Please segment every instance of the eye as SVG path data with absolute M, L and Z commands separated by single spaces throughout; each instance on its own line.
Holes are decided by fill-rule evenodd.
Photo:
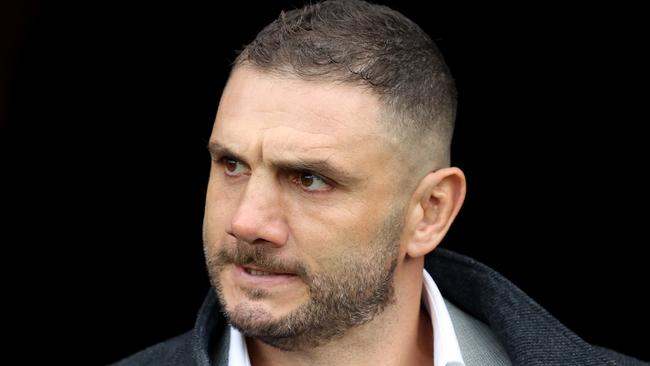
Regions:
M 221 163 L 224 167 L 224 172 L 227 176 L 236 177 L 243 175 L 241 174 L 246 174 L 247 170 L 246 166 L 238 160 L 230 158 L 221 158 Z
M 327 183 L 325 179 L 319 176 L 312 173 L 304 172 L 306 173 L 301 173 L 293 180 L 296 184 L 300 185 L 302 189 L 312 192 L 317 192 L 328 191 L 332 189 L 331 185 Z

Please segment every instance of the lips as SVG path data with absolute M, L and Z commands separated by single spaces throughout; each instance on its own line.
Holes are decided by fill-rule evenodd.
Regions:
M 252 265 L 244 265 L 240 266 L 244 271 L 250 275 L 255 276 L 264 276 L 283 275 L 287 276 L 288 275 L 294 275 L 293 273 L 283 272 L 279 272 Z
M 296 273 L 276 272 L 268 268 L 263 268 L 250 265 L 235 265 L 234 277 L 233 278 L 238 285 L 250 288 L 250 287 L 272 289 L 277 289 L 293 283 L 298 283 L 300 278 Z

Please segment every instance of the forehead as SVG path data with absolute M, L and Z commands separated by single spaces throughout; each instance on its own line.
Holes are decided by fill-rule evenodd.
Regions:
M 222 96 L 212 137 L 238 145 L 242 149 L 252 149 L 256 147 L 281 148 L 285 150 L 298 151 L 333 148 L 351 148 L 362 142 L 369 143 L 382 137 L 377 124 L 380 107 L 377 97 L 370 92 L 359 87 L 334 83 L 306 81 L 295 78 L 280 77 L 257 71 L 248 67 L 238 67 L 232 74 Z

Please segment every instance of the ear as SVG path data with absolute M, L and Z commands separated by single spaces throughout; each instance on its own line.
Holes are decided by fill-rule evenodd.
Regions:
M 462 171 L 454 166 L 437 170 L 428 174 L 423 178 L 413 194 L 411 209 L 409 213 L 407 226 L 409 229 L 406 250 L 407 255 L 414 258 L 421 257 L 435 249 L 443 239 L 461 207 L 465 197 L 466 189 L 466 180 Z

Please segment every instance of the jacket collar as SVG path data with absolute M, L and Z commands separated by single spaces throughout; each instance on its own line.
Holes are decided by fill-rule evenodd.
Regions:
M 425 259 L 425 267 L 436 281 L 444 297 L 469 314 L 488 324 L 505 347 L 509 357 L 515 365 L 547 365 L 554 364 L 579 365 L 588 364 L 609 365 L 614 364 L 600 350 L 587 343 L 567 328 L 511 282 L 488 266 L 466 256 L 444 249 L 437 249 Z
M 224 333 L 227 328 L 227 322 L 222 313 L 221 308 L 216 296 L 213 288 L 210 289 L 199 311 L 192 334 L 192 352 L 197 366 L 212 366 L 211 351 L 218 337 Z

